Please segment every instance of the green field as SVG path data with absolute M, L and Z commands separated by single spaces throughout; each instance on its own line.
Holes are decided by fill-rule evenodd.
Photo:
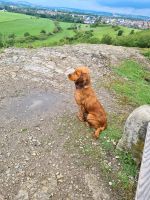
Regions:
M 48 34 L 48 32 L 53 32 L 55 26 L 53 21 L 49 19 L 35 17 L 27 15 L 15 13 L 5 12 L 0 11 L 0 33 L 4 35 L 6 37 L 10 36 L 9 35 L 14 33 L 16 37 L 16 39 L 19 38 L 24 37 L 24 33 L 26 32 L 30 33 L 30 35 L 36 36 L 40 35 L 41 30 L 45 30 Z M 38 40 L 31 42 L 21 42 L 23 43 L 17 42 L 14 44 L 17 46 L 25 46 L 25 47 L 32 44 L 33 47 L 44 46 L 50 46 L 57 43 L 58 45 L 60 40 L 66 37 L 73 37 L 76 33 L 72 30 L 68 30 L 68 28 L 73 25 L 70 23 L 64 22 L 60 22 L 60 25 L 62 29 L 62 31 L 52 35 L 43 40 Z M 82 32 L 86 31 L 93 30 L 93 37 L 100 39 L 104 36 L 102 35 L 108 34 L 114 37 L 117 35 L 117 31 L 114 30 L 111 25 L 102 25 L 101 27 L 91 28 L 90 25 L 81 24 L 80 30 L 78 31 Z M 124 27 L 120 27 L 124 32 L 123 34 L 124 36 L 129 34 L 132 29 Z M 135 30 L 135 32 L 139 31 L 140 30 Z
M 26 32 L 30 32 L 29 33 L 34 35 L 39 34 L 42 29 L 46 30 L 47 31 L 52 31 L 54 27 L 54 26 L 53 22 L 48 19 L 44 19 L 40 18 L 38 20 L 38 18 L 26 15 L 14 13 L 4 12 L 0 12 L 0 32 L 3 34 L 7 35 L 11 33 L 15 33 L 15 35 L 20 36 L 24 36 L 22 35 Z

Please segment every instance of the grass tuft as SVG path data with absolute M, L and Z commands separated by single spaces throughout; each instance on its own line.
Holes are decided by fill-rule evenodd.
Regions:
M 118 76 L 123 78 L 123 80 L 117 81 L 112 84 L 112 87 L 122 98 L 123 96 L 126 101 L 127 102 L 132 103 L 136 105 L 150 104 L 150 85 L 148 81 L 146 81 L 150 75 L 150 71 L 149 71 L 145 69 L 139 64 L 134 61 L 130 60 L 128 60 L 123 63 L 118 68 L 114 68 L 114 71 Z

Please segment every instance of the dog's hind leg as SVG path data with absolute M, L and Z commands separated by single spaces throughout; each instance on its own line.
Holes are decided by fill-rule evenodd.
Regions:
M 97 139 L 98 139 L 100 134 L 104 129 L 105 131 L 105 127 L 101 127 L 97 128 L 93 135 L 94 138 Z
M 99 120 L 98 122 L 97 117 L 93 114 L 88 114 L 87 117 L 87 121 L 91 127 L 96 128 L 100 127 L 99 126 Z
M 96 130 L 93 135 L 94 138 L 98 139 L 100 133 L 104 130 L 105 130 L 105 126 L 101 126 L 100 123 L 100 121 L 98 120 L 96 115 L 92 114 L 88 114 L 87 119 L 88 122 L 90 126 L 96 129 Z

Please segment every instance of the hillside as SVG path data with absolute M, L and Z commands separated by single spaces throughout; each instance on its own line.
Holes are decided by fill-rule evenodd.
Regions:
M 100 41 L 104 35 L 108 34 L 112 36 L 111 37 L 115 38 L 118 34 L 118 30 L 116 30 L 110 25 L 103 25 L 96 27 L 91 27 L 90 25 L 82 24 L 75 24 L 64 22 L 60 22 L 59 25 L 61 28 L 61 30 L 56 32 L 54 31 L 56 27 L 55 26 L 54 21 L 48 19 L 30 16 L 22 14 L 8 12 L 4 12 L 0 11 L 0 43 L 2 39 L 3 40 L 4 46 L 31 47 L 39 47 L 46 46 L 59 45 L 63 43 L 67 43 L 70 41 L 66 41 L 66 38 L 71 38 L 76 36 L 77 34 L 76 30 L 77 31 L 83 34 L 87 31 L 92 31 L 92 36 L 89 37 L 94 38 L 95 38 Z M 119 28 L 123 31 L 123 35 L 126 36 L 133 30 L 137 32 L 140 30 L 125 27 L 121 27 Z M 75 39 L 74 43 L 85 43 L 88 41 L 79 41 Z M 27 37 L 24 37 L 25 32 L 31 34 Z M 43 30 L 47 33 L 41 34 L 42 29 Z M 14 34 L 14 36 L 11 35 Z M 63 42 L 60 41 L 63 40 Z M 2 33 L 2 38 L 1 36 Z
M 130 81 L 132 74 L 127 78 L 124 73 L 124 66 L 121 66 L 122 62 L 130 66 L 134 66 L 134 70 L 142 72 L 142 76 L 138 75 L 138 84 L 145 92 L 150 85 L 142 78 L 149 75 L 148 61 L 141 55 L 137 49 L 118 47 L 103 45 L 68 45 L 68 46 L 48 48 L 30 49 L 9 48 L 4 50 L 0 53 L 0 113 L 1 119 L 0 132 L 1 136 L 0 145 L 0 158 L 1 162 L 0 169 L 0 199 L 46 200 L 50 199 L 55 200 L 61 199 L 88 200 L 110 200 L 133 200 L 136 184 L 137 168 L 130 155 L 123 152 L 116 152 L 116 144 L 121 136 L 124 122 L 129 113 L 142 102 L 140 97 L 137 102 L 125 93 L 127 91 L 122 89 L 121 94 L 117 93 L 118 85 L 125 86 L 128 82 L 132 86 L 137 84 L 134 80 Z M 108 119 L 108 128 L 100 137 L 96 142 L 91 136 L 92 130 L 86 127 L 80 122 L 76 118 L 77 107 L 75 103 L 73 95 L 74 85 L 66 78 L 66 71 L 80 65 L 88 65 L 91 71 L 92 84 L 99 98 L 107 111 Z M 146 102 L 150 102 L 150 97 L 147 92 L 147 96 L 142 101 Z M 118 77 L 118 73 L 124 74 Z M 133 94 L 132 89 L 132 97 L 138 93 Z

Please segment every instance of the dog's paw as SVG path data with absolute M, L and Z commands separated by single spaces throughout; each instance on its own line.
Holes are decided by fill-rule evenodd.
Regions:
M 79 114 L 77 114 L 78 119 L 82 122 L 84 122 L 84 118 Z
M 95 131 L 92 135 L 93 138 L 97 140 L 97 139 L 100 137 L 95 134 Z
M 85 122 L 85 125 L 90 128 L 91 128 L 90 124 L 87 122 Z

